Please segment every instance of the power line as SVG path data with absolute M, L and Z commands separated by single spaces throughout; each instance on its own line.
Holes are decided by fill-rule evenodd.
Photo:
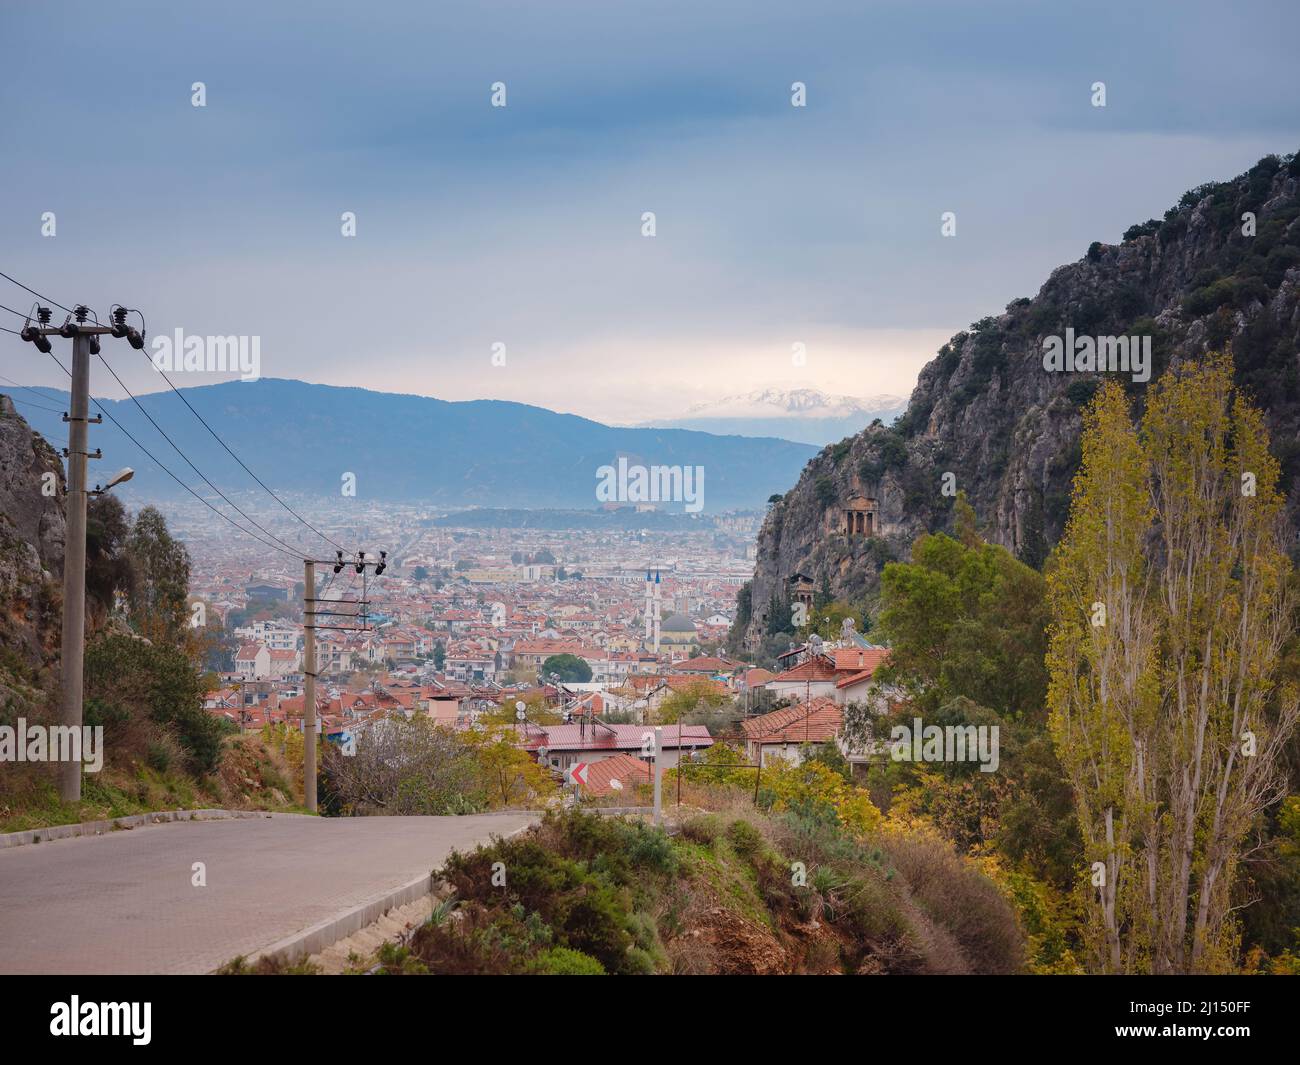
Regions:
M 162 377 L 172 391 L 177 395 L 190 411 L 221 446 L 258 485 L 297 520 L 307 528 L 338 550 L 350 554 L 342 545 L 316 527 L 290 506 L 259 477 L 248 466 L 230 447 L 193 406 L 190 402 L 176 386 L 164 371 L 157 367 L 147 353 L 143 353 L 146 359 Z M 287 542 L 274 535 L 264 528 L 241 510 L 199 471 L 162 430 L 147 412 L 135 397 L 130 392 L 117 376 L 101 354 L 100 359 L 127 393 L 141 410 L 149 419 L 172 446 L 200 477 L 215 491 L 251 523 L 278 542 L 287 546 Z M 0 270 L 0 276 L 9 281 L 13 284 L 43 301 L 54 305 L 71 314 L 75 314 L 75 311 L 47 297 Z M 120 423 L 105 411 L 102 406 L 96 400 L 96 406 L 112 420 L 114 424 L 121 428 Z M 5 306 L 4 309 L 27 319 L 30 315 L 23 315 L 19 312 Z M 16 335 L 22 335 L 15 331 L 8 329 L 3 330 Z M 160 467 L 167 469 L 160 463 L 158 463 Z M 296 555 L 299 549 L 294 549 Z M 179 483 L 185 484 L 177 479 Z M 145 454 L 150 454 L 146 450 Z M 199 498 L 197 493 L 193 493 Z M 223 518 L 227 516 L 221 514 Z M 184 486 L 189 489 L 188 485 Z M 143 315 L 141 317 L 143 323 Z M 154 459 L 155 462 L 159 461 Z
M 23 385 L 0 374 L 0 380 L 16 388 L 19 388 L 32 393 L 42 399 L 47 400 L 57 397 L 51 397 L 33 388 Z M 61 411 L 56 411 L 56 413 L 64 413 Z
M 159 468 L 216 515 L 242 533 L 253 538 L 263 545 L 296 560 L 300 555 L 296 552 L 290 553 L 273 544 L 266 541 L 241 525 L 219 510 L 178 477 L 131 434 L 121 424 L 99 401 L 91 397 L 91 400 L 104 416 L 108 418 L 131 442 Z M 51 357 L 64 373 L 71 378 L 71 373 L 52 352 Z
M 258 477 L 231 449 L 220 436 L 197 411 L 166 374 L 144 353 L 146 359 L 164 379 L 168 385 L 217 441 L 253 479 L 291 514 L 304 525 L 338 550 L 347 551 L 340 544 L 322 532 L 300 515 L 286 503 Z
M 70 314 L 74 313 L 72 309 L 44 296 L 20 282 L 4 272 L 0 271 L 0 276 L 28 292 L 44 302 L 52 304 Z
M 272 533 L 245 512 L 209 480 L 193 463 L 175 443 L 122 381 L 102 355 L 98 356 L 109 372 L 153 426 L 201 479 L 228 504 L 248 522 L 267 536 L 297 554 L 301 550 Z
M 10 395 L 10 401 L 13 403 L 31 407 L 54 413 L 62 414 L 64 412 L 55 408 L 47 407 L 29 401 L 16 399 Z

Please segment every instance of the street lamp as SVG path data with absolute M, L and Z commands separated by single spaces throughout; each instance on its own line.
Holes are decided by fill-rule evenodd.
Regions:
M 132 479 L 134 475 L 133 469 L 129 467 L 125 467 L 116 473 L 103 486 L 97 485 L 91 492 L 91 494 L 102 494 L 115 487 Z

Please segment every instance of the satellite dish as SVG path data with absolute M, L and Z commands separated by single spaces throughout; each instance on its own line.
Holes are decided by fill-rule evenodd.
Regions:
M 619 791 L 623 790 L 623 786 L 618 779 L 615 778 L 610 780 L 610 786 L 613 790 L 617 790 Z

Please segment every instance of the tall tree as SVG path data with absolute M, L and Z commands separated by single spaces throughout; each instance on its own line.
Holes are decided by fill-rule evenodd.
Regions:
M 914 544 L 911 563 L 888 563 L 882 574 L 879 628 L 892 651 L 884 674 L 905 685 L 919 708 L 931 713 L 959 695 L 1008 717 L 1041 716 L 1047 682 L 1043 664 L 1047 616 L 1043 577 L 1001 547 L 982 542 L 973 531 L 973 521 L 967 524 L 968 544 L 941 533 L 926 535 Z
M 1157 853 L 1141 854 L 1140 840 L 1154 830 L 1156 803 L 1154 724 L 1157 698 L 1155 627 L 1145 552 L 1153 515 L 1147 493 L 1144 457 L 1122 389 L 1108 381 L 1085 412 L 1081 467 L 1075 482 L 1072 510 L 1065 534 L 1048 568 L 1048 593 L 1053 618 L 1048 652 L 1050 724 L 1053 739 L 1074 791 L 1087 863 L 1102 863 L 1091 874 L 1099 905 L 1087 911 L 1089 942 L 1096 966 L 1114 972 L 1131 970 L 1148 953 L 1155 901 L 1142 890 L 1138 868 Z
M 186 643 L 189 635 L 189 612 L 187 606 L 190 570 L 190 560 L 186 547 L 171 536 L 163 516 L 155 507 L 145 506 L 137 516 L 127 543 L 127 553 L 131 561 L 134 579 L 130 602 L 132 624 L 138 632 L 150 639 L 178 646 Z
M 1051 729 L 1076 796 L 1097 902 L 1090 912 L 1093 964 L 1108 971 L 1205 972 L 1231 967 L 1236 935 L 1228 894 L 1252 828 L 1264 810 L 1284 794 L 1283 749 L 1300 717 L 1300 694 L 1281 678 L 1285 648 L 1295 629 L 1278 469 L 1261 415 L 1233 389 L 1231 361 L 1212 355 L 1170 371 L 1153 387 L 1139 435 L 1132 427 L 1122 390 L 1111 382 L 1101 387 L 1086 415 L 1083 456 L 1066 535 L 1048 568 L 1053 621 L 1049 656 Z

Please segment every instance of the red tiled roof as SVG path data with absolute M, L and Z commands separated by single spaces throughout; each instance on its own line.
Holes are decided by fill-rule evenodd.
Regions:
M 742 722 L 742 728 L 748 740 L 763 744 L 824 742 L 836 736 L 843 722 L 843 710 L 829 698 L 822 697 L 809 702 L 783 708 Z
M 642 750 L 647 732 L 653 737 L 653 726 L 626 724 L 604 725 L 589 723 L 584 727 L 578 724 L 557 725 L 540 727 L 527 743 L 530 748 L 545 746 L 551 751 L 606 750 Z M 665 750 L 683 747 L 703 748 L 712 746 L 713 741 L 705 725 L 666 725 L 662 731 L 662 745 Z
M 671 675 L 663 678 L 664 683 L 674 692 L 708 691 L 723 694 L 727 693 L 727 688 L 723 682 L 696 675 Z
M 889 648 L 842 648 L 834 651 L 834 663 L 837 671 L 865 672 L 869 675 L 888 658 Z
M 624 793 L 639 784 L 653 784 L 653 770 L 651 764 L 631 755 L 620 752 L 590 763 L 587 773 L 587 784 L 584 790 L 594 795 L 619 794 L 619 789 L 613 788 L 611 781 L 617 780 L 622 784 Z
M 725 673 L 730 672 L 736 669 L 736 663 L 714 656 L 699 656 L 675 664 L 673 668 L 678 672 Z
M 834 681 L 837 677 L 835 666 L 827 657 L 821 655 L 808 659 L 793 668 L 784 671 L 773 679 L 777 682 Z

